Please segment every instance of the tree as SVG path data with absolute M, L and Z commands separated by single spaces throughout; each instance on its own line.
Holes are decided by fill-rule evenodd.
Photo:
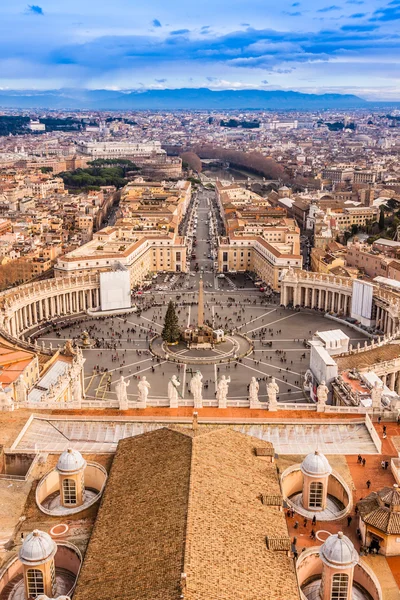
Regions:
M 163 340 L 170 344 L 178 342 L 180 338 L 180 330 L 178 320 L 176 313 L 175 306 L 172 300 L 170 300 L 166 313 L 164 323 L 164 327 L 162 332 L 162 336 Z
M 379 218 L 379 226 L 380 230 L 383 230 L 385 227 L 385 217 L 384 210 L 385 209 L 381 208 Z

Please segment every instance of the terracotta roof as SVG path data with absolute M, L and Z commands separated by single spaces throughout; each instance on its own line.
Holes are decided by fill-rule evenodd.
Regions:
M 364 522 L 388 534 L 393 534 L 397 535 L 400 534 L 400 513 L 390 511 L 390 509 L 384 507 L 380 507 L 368 515 L 364 518 Z
M 270 445 L 252 437 L 224 428 L 211 431 L 201 427 L 198 432 L 183 428 L 163 429 L 123 440 L 119 444 L 109 479 L 78 582 L 73 600 L 177 600 L 183 597 L 187 600 L 258 600 L 267 593 L 269 600 L 299 600 L 299 594 L 293 560 L 287 556 L 288 532 L 284 515 L 277 506 L 262 504 L 261 494 L 281 496 L 276 466 L 255 454 L 255 448 Z M 268 550 L 267 538 L 273 542 Z
M 359 513 L 364 522 L 388 534 L 400 534 L 400 513 L 398 509 L 400 506 L 400 493 L 398 488 L 394 487 L 386 487 L 377 492 L 373 492 L 365 498 L 357 503 Z

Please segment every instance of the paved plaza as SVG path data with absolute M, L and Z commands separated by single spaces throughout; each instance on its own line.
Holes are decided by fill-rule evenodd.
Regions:
M 206 402 L 215 400 L 216 383 L 221 375 L 225 374 L 231 378 L 228 399 L 240 401 L 248 397 L 248 385 L 253 375 L 260 380 L 260 392 L 259 397 L 262 402 L 267 400 L 266 385 L 272 375 L 280 387 L 278 402 L 305 402 L 302 386 L 304 375 L 309 365 L 309 351 L 304 342 L 316 332 L 337 328 L 338 324 L 313 311 L 305 310 L 298 312 L 281 308 L 254 289 L 237 290 L 233 296 L 229 291 L 210 291 L 205 293 L 205 317 L 214 327 L 235 328 L 250 338 L 254 345 L 254 352 L 240 362 L 233 361 L 229 364 L 213 365 L 201 365 L 204 386 L 203 397 Z M 152 306 L 138 315 L 133 313 L 126 317 L 118 316 L 101 319 L 86 318 L 77 324 L 51 331 L 39 337 L 38 341 L 55 346 L 64 344 L 67 339 L 78 339 L 85 328 L 101 347 L 85 349 L 85 390 L 88 398 L 99 400 L 116 399 L 115 385 L 120 375 L 124 375 L 130 382 L 128 397 L 134 401 L 137 396 L 137 378 L 144 374 L 151 385 L 149 398 L 162 399 L 167 397 L 167 384 L 173 374 L 177 374 L 181 383 L 180 391 L 184 400 L 190 400 L 189 383 L 196 366 L 172 363 L 154 358 L 149 351 L 149 341 L 153 335 L 161 333 L 166 307 L 170 297 L 176 301 L 181 327 L 197 323 L 197 292 L 167 292 L 141 296 L 141 306 L 153 302 L 162 306 Z M 351 343 L 365 342 L 363 336 L 346 326 L 339 326 L 351 339 Z M 218 356 L 218 346 L 213 353 Z M 110 377 L 111 386 L 107 381 Z

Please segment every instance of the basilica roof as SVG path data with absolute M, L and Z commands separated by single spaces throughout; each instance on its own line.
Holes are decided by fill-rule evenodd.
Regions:
M 201 428 L 196 432 L 182 427 L 174 430 L 166 428 L 122 440 L 119 445 L 74 596 L 74 600 L 149 600 L 227 600 L 258 600 L 267 593 L 269 600 L 299 600 L 299 594 L 293 560 L 287 556 L 289 537 L 284 515 L 279 506 L 262 502 L 263 495 L 281 496 L 276 466 L 257 452 L 261 447 L 270 448 L 270 444 L 226 428 L 208 431 Z

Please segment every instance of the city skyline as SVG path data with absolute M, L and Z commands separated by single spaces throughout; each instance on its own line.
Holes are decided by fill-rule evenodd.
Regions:
M 279 5 L 251 0 L 244 6 L 240 1 L 205 0 L 200 7 L 174 0 L 167 5 L 157 0 L 145 5 L 133 5 L 126 0 L 116 0 L 111 7 L 95 4 L 92 0 L 72 1 L 67 5 L 50 0 L 35 4 L 16 3 L 3 7 L 1 25 L 0 90 L 43 90 L 69 88 L 124 90 L 205 87 L 215 90 L 230 89 L 289 89 L 309 93 L 352 93 L 369 100 L 400 101 L 400 72 L 398 68 L 400 39 L 395 26 L 400 18 L 400 1 L 348 0 L 334 4 L 328 0 L 315 6 L 308 1 L 285 2 Z

